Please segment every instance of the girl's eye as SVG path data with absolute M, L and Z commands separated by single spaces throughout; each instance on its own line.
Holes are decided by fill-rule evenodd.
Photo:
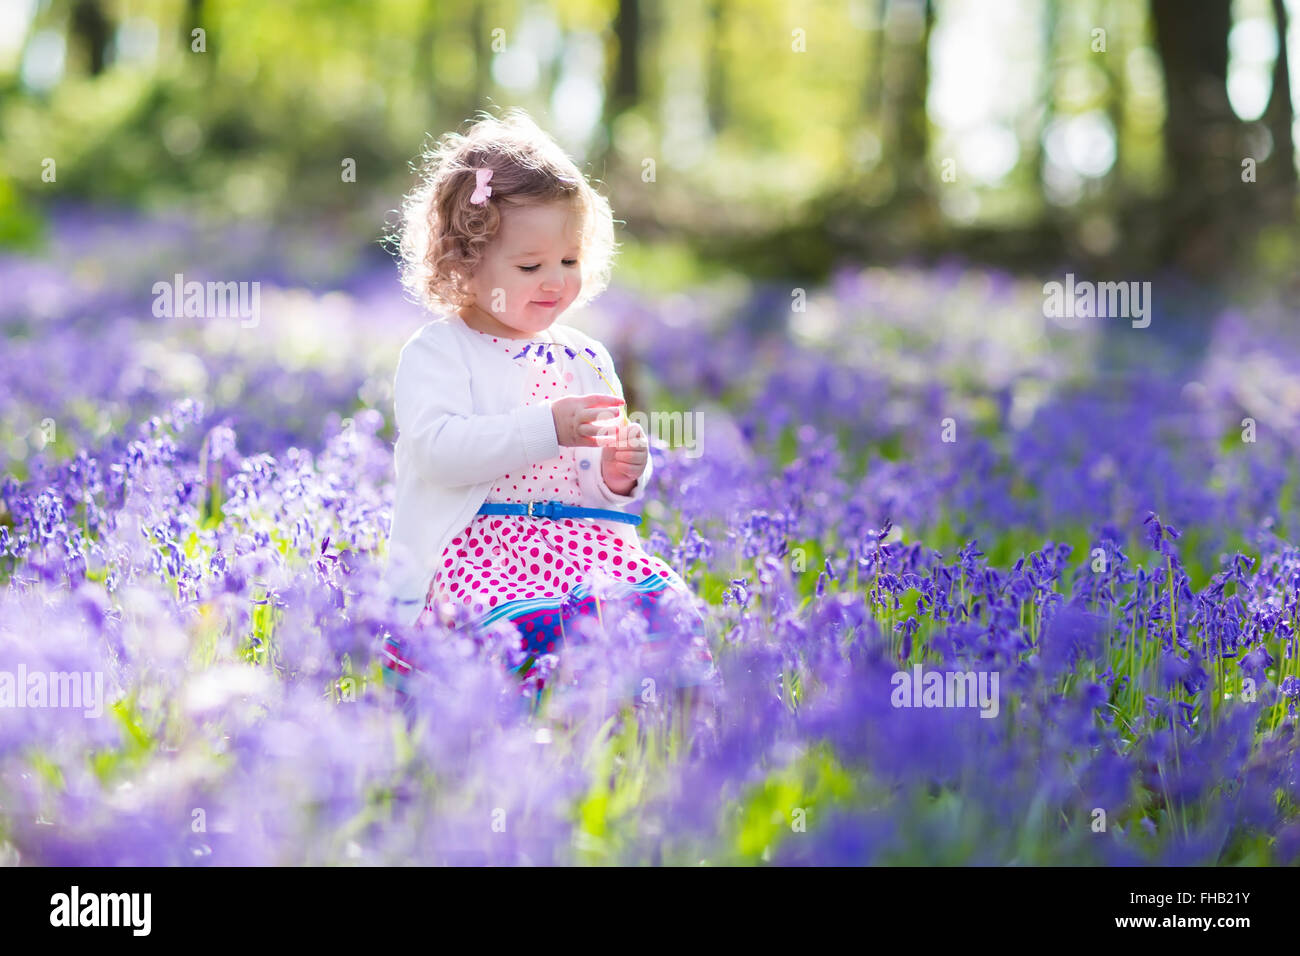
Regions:
M 521 266 L 519 267 L 522 271 L 531 273 L 537 269 L 540 265 L 534 265 L 532 266 Z M 566 259 L 562 261 L 564 265 L 572 267 L 577 264 L 578 260 L 576 259 Z

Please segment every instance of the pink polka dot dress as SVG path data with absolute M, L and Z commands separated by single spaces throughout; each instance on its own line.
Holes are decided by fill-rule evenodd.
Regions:
M 458 607 L 476 629 L 505 619 L 517 626 L 521 648 L 530 654 L 517 672 L 526 677 L 539 655 L 560 652 L 565 636 L 565 623 L 582 614 L 597 615 L 596 599 L 584 582 L 598 569 L 616 582 L 614 590 L 650 622 L 647 644 L 654 646 L 660 600 L 671 589 L 691 597 L 691 591 L 676 572 L 662 560 L 645 552 L 636 536 L 615 534 L 614 523 L 596 519 L 551 518 L 508 515 L 477 515 L 450 542 L 438 560 L 419 624 L 423 624 L 444 604 Z M 485 502 L 518 503 L 549 500 L 576 506 L 583 505 L 576 448 L 562 446 L 558 456 L 501 477 L 489 491 Z M 580 391 L 572 364 L 583 360 L 569 357 L 547 334 L 529 342 L 487 335 L 516 361 L 526 362 L 523 404 L 532 405 Z M 709 683 L 716 674 L 700 620 L 690 668 L 673 679 L 677 687 Z M 412 667 L 393 642 L 385 665 L 403 675 Z M 599 467 L 598 462 L 582 461 L 584 466 Z M 601 600 L 601 609 L 611 608 L 609 601 Z

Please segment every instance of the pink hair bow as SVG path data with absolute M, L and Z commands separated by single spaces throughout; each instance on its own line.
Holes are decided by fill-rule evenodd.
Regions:
M 485 204 L 492 193 L 492 189 L 487 184 L 493 176 L 493 170 L 488 167 L 481 167 L 476 170 L 476 187 L 469 201 L 474 204 Z

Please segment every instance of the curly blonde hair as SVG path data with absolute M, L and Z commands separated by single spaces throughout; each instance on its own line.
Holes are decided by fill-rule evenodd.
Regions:
M 385 237 L 397 244 L 402 286 L 430 311 L 456 310 L 474 300 L 463 279 L 472 277 L 488 246 L 501 228 L 501 206 L 518 206 L 564 200 L 572 202 L 582 221 L 580 264 L 583 286 L 572 307 L 576 308 L 592 300 L 607 288 L 617 246 L 610 204 L 589 183 L 568 155 L 521 108 L 513 108 L 498 119 L 484 112 L 465 133 L 447 132 L 422 153 L 419 185 L 403 199 L 398 234 Z M 481 205 L 469 203 L 476 184 L 475 169 L 485 166 L 493 170 L 490 199 Z

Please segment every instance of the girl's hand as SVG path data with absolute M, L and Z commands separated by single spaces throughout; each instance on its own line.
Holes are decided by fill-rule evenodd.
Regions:
M 551 403 L 557 438 L 559 446 L 578 447 L 595 447 L 605 444 L 609 439 L 599 440 L 610 434 L 609 429 L 617 427 L 617 416 L 611 417 L 610 410 L 621 410 L 625 400 L 612 395 L 591 394 L 562 397 Z
M 648 458 L 648 439 L 639 423 L 629 421 L 619 424 L 613 438 L 602 438 L 603 449 L 601 465 L 603 477 L 608 488 L 617 494 L 629 494 L 645 469 Z

